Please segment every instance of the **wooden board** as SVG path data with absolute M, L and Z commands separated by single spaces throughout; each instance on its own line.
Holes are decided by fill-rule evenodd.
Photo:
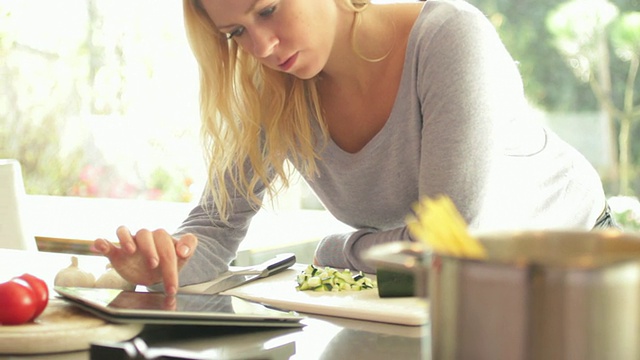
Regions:
M 0 354 L 33 354 L 56 353 L 89 349 L 91 343 L 97 341 L 123 341 L 133 338 L 142 331 L 143 325 L 139 324 L 115 324 L 109 323 L 59 299 L 51 299 L 45 311 L 32 323 L 10 326 L 0 326 Z
M 224 293 L 259 302 L 283 309 L 297 311 L 303 313 L 325 315 L 403 325 L 418 326 L 428 322 L 428 305 L 426 301 L 415 297 L 391 298 L 380 298 L 376 289 L 359 291 L 326 292 L 296 291 L 295 284 L 296 275 L 305 268 L 297 263 L 294 267 L 267 278 L 258 280 L 224 292 Z M 190 288 L 191 292 L 199 288 L 198 286 Z M 207 286 L 200 286 L 201 290 Z

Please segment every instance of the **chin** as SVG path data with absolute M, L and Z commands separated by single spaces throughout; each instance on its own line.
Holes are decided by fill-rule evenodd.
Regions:
M 304 80 L 308 80 L 314 78 L 317 74 L 318 73 L 310 75 L 306 74 L 302 75 L 294 74 L 290 74 L 292 75 L 299 79 Z
M 306 68 L 308 69 L 299 69 L 291 72 L 290 74 L 300 79 L 305 80 L 311 79 L 317 76 L 321 71 L 321 69 L 319 70 L 313 70 Z
M 294 76 L 300 79 L 305 80 L 311 79 L 317 76 L 323 69 L 324 64 L 317 60 L 313 61 L 309 61 L 309 57 L 306 57 L 306 62 L 304 57 L 299 57 L 299 62 L 291 69 L 289 73 Z

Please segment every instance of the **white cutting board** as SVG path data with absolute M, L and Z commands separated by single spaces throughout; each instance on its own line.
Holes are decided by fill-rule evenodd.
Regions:
M 404 325 L 419 326 L 428 322 L 428 305 L 426 301 L 415 297 L 391 298 L 380 298 L 377 289 L 358 291 L 324 292 L 302 291 L 296 290 L 296 277 L 306 266 L 296 264 L 291 268 L 277 274 L 228 290 L 223 293 L 262 303 L 283 309 L 296 311 L 302 313 L 316 314 Z

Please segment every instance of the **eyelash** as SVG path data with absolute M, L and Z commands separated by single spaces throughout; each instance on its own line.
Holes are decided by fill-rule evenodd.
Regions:
M 245 28 L 241 26 L 226 34 L 226 36 L 227 40 L 231 40 L 235 37 L 239 37 L 240 36 L 244 33 L 245 29 Z M 263 18 L 267 18 L 271 16 L 276 10 L 276 6 L 272 5 L 259 12 L 258 15 Z
M 233 30 L 233 31 L 226 34 L 226 36 L 227 40 L 231 40 L 235 37 L 241 36 L 244 31 L 244 27 L 238 27 L 238 28 Z

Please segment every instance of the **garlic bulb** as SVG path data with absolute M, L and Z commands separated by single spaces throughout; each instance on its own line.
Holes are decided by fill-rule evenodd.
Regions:
M 71 265 L 59 271 L 56 275 L 54 282 L 54 286 L 77 287 L 94 287 L 95 281 L 94 275 L 79 268 L 78 263 L 78 258 L 75 256 L 71 256 Z
M 130 283 L 120 276 L 114 268 L 113 270 L 112 264 L 108 263 L 106 267 L 107 271 L 99 277 L 95 284 L 96 289 L 97 288 L 122 289 L 123 290 L 135 290 L 135 285 Z

